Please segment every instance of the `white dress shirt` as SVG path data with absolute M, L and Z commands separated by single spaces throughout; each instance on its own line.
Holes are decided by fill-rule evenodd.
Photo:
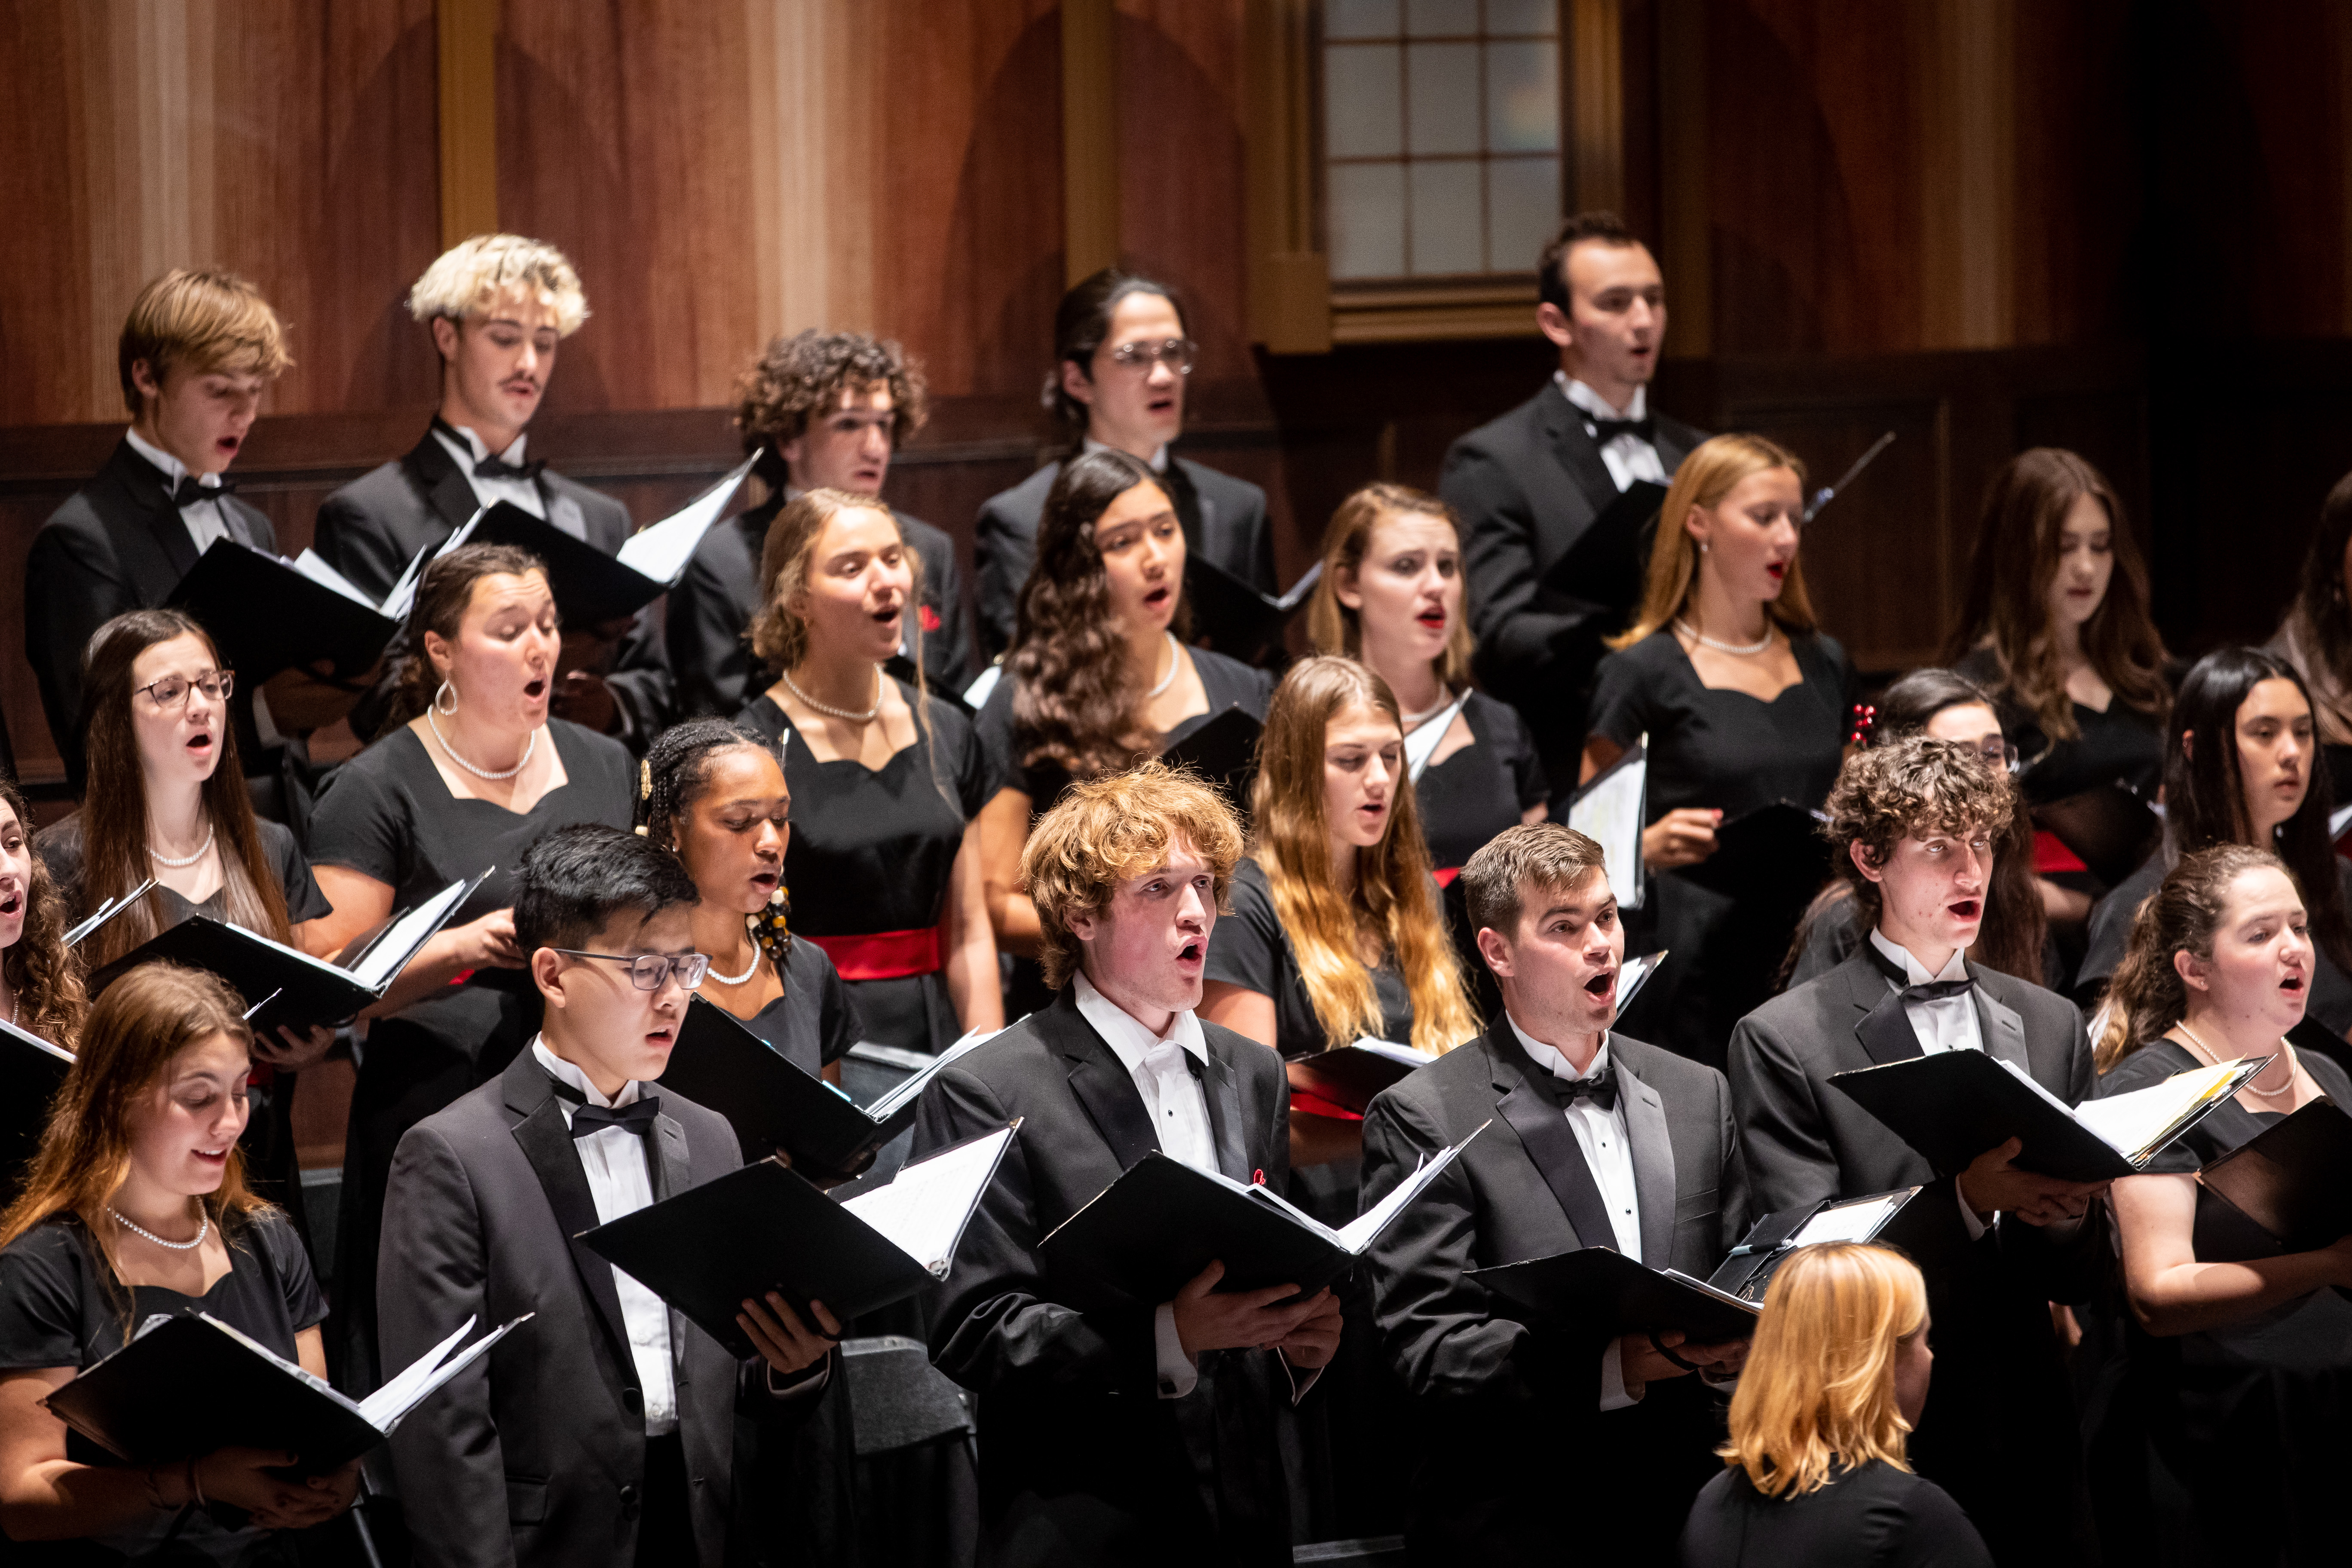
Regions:
M 1964 994 L 1935 1000 L 1913 999 L 1905 1001 L 1905 1011 L 1924 1054 L 1931 1056 L 1953 1049 L 1983 1050 L 1983 1039 L 1972 995 Z M 1906 986 L 1968 978 L 1964 950 L 1956 950 L 1941 972 L 1932 974 L 1906 949 L 1873 929 L 1867 938 L 1879 953 L 1904 973 Z M 1958 1202 L 1970 1241 L 1979 1239 L 1988 1228 L 1962 1195 Z M 1889 979 L 1889 991 L 1900 989 Z
M 1608 1211 L 1617 1251 L 1636 1262 L 1643 1261 L 1638 1210 L 1638 1190 L 1625 1121 L 1622 1079 L 1617 1102 L 1605 1111 L 1588 1097 L 1570 1101 L 1565 1115 Z M 1609 1068 L 1611 1059 L 1607 1034 L 1585 1070 L 1580 1074 L 1559 1050 L 1532 1037 L 1512 1017 L 1509 1024 L 1521 1046 L 1538 1067 L 1569 1082 L 1599 1076 Z M 1628 1392 L 1623 1380 L 1620 1342 L 1612 1338 L 1602 1355 L 1601 1408 L 1604 1411 L 1628 1407 L 1638 1398 Z
M 1168 447 L 1164 444 L 1159 447 L 1149 460 L 1149 466 L 1154 472 L 1164 474 L 1167 470 L 1169 460 Z M 1087 436 L 1082 442 L 1083 454 L 1118 449 Z
M 521 477 L 486 477 L 476 474 L 475 466 L 490 455 L 482 439 L 471 428 L 436 426 L 432 433 L 457 463 L 480 505 L 486 508 L 502 501 L 516 505 L 531 515 L 545 519 L 549 514 L 536 481 Z M 520 435 L 499 457 L 504 462 L 520 467 L 523 463 L 528 433 Z M 454 428 L 458 438 L 453 438 L 449 429 Z
M 215 494 L 177 509 L 200 556 L 215 539 L 236 537 L 226 518 L 219 493 L 222 479 L 217 473 L 197 476 L 197 483 Z M 126 432 L 126 439 L 138 455 L 163 473 L 165 492 L 173 492 L 190 470 L 175 457 L 147 441 L 133 429 Z
M 677 1425 L 673 1325 L 669 1310 L 660 1298 L 626 1273 L 615 1268 L 613 1277 L 642 1396 L 646 1435 L 657 1437 L 676 1431 Z M 645 1139 L 622 1128 L 607 1127 L 572 1141 L 590 1188 L 599 1223 L 608 1223 L 652 1205 L 654 1196 Z M 551 1052 L 537 1036 L 530 1047 L 539 1065 L 558 1081 L 580 1092 L 586 1103 L 619 1110 L 637 1102 L 644 1087 L 632 1079 L 609 1101 L 579 1068 Z M 573 1102 L 557 1096 L 568 1130 L 573 1112 Z
M 1654 446 L 1630 433 L 1622 433 L 1599 445 L 1600 453 L 1621 493 L 1637 479 L 1665 485 L 1669 479 Z M 1589 385 L 1555 370 L 1554 382 L 1575 408 L 1597 419 L 1640 419 L 1646 416 L 1646 387 L 1637 387 L 1629 406 L 1621 413 Z

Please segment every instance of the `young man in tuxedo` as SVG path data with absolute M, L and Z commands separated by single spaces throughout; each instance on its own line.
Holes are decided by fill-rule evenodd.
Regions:
M 1589 688 L 1604 637 L 1623 629 L 1640 596 L 1651 531 L 1643 528 L 1637 550 L 1559 592 L 1544 577 L 1636 480 L 1664 485 L 1706 433 L 1652 411 L 1647 394 L 1668 324 L 1662 274 L 1650 252 L 1614 213 L 1589 212 L 1567 218 L 1538 260 L 1537 325 L 1558 350 L 1559 365 L 1549 382 L 1527 402 L 1457 439 L 1445 456 L 1438 489 L 1464 521 L 1465 565 L 1481 679 L 1518 710 L 1528 725 L 1556 793 L 1562 796 L 1575 786 Z
M 1036 826 L 1023 854 L 1022 882 L 1038 907 L 1052 1003 L 942 1070 L 922 1100 L 914 1158 L 1021 1119 L 1021 1131 L 970 1223 L 929 1315 L 934 1363 L 981 1396 L 982 1562 L 999 1564 L 1288 1564 L 1291 1557 L 1291 1485 L 1298 1462 L 1290 1409 L 1339 1347 L 1340 1304 L 1328 1289 L 1289 1305 L 1293 1287 L 1217 1293 L 1223 1266 L 1213 1262 L 1168 1302 L 1137 1306 L 1050 1268 L 1037 1244 L 1150 1152 L 1280 1191 L 1288 1167 L 1288 1092 L 1279 1058 L 1252 1040 L 1197 1017 L 1205 954 L 1243 837 L 1223 797 L 1188 775 L 1151 763 L 1073 786 Z
M 504 234 L 472 237 L 436 258 L 412 288 L 407 304 L 413 318 L 428 328 L 441 364 L 439 407 L 428 430 L 414 449 L 331 493 L 320 508 L 314 548 L 325 561 L 372 597 L 386 595 L 422 549 L 439 544 L 483 507 L 508 501 L 611 555 L 634 531 L 630 514 L 619 501 L 526 459 L 527 426 L 540 407 L 562 341 L 580 328 L 588 313 L 580 280 L 562 253 L 544 242 Z M 671 681 L 656 609 L 599 626 L 565 626 L 562 674 L 551 704 L 554 714 L 621 739 L 640 751 L 669 719 Z M 353 725 L 365 736 L 381 717 L 389 680 L 353 713 Z
M 119 614 L 163 605 L 210 543 L 220 538 L 276 552 L 275 529 L 264 512 L 236 498 L 223 476 L 242 447 L 267 388 L 290 363 L 278 318 L 254 284 L 226 272 L 174 269 L 147 283 L 131 305 L 118 342 L 121 385 L 133 422 L 100 472 L 51 515 L 30 546 L 24 585 L 26 657 L 36 674 L 45 716 L 77 795 L 84 787 L 82 661 L 93 632 Z M 287 742 L 256 682 L 240 683 L 231 704 L 256 808 L 282 820 L 286 801 L 279 782 Z
M 1727 1086 L 1716 1070 L 1613 1032 L 1624 939 L 1600 845 L 1559 823 L 1514 826 L 1476 852 L 1460 873 L 1479 951 L 1501 990 L 1505 1008 L 1487 1031 L 1382 1091 L 1366 1110 L 1362 1202 L 1373 1204 L 1443 1149 L 1479 1133 L 1451 1166 L 1392 1222 L 1366 1255 L 1382 1347 L 1429 1424 L 1414 1435 L 1406 1542 L 1414 1563 L 1537 1563 L 1605 1546 L 1611 1562 L 1669 1563 L 1690 1500 L 1714 1472 L 1715 1395 L 1693 1373 L 1726 1378 L 1744 1361 L 1745 1342 L 1687 1344 L 1677 1331 L 1577 1334 L 1531 1329 L 1496 1314 L 1489 1296 L 1464 1272 L 1601 1246 L 1656 1268 L 1707 1277 L 1742 1232 L 1747 1191 Z M 1543 1500 L 1570 1486 L 1582 1503 L 1570 1518 Z
M 377 1297 L 385 1366 L 403 1367 L 473 1317 L 485 1329 L 528 1312 L 534 1318 L 399 1427 L 391 1452 L 417 1563 L 432 1568 L 463 1565 L 721 1564 L 725 1557 L 735 1415 L 786 1421 L 805 1413 L 833 1370 L 828 1355 L 840 1328 L 818 1302 L 808 1325 L 777 1295 L 745 1303 L 737 1321 L 761 1354 L 740 1364 L 717 1342 L 574 1239 L 580 1233 L 740 1168 L 739 1143 L 723 1116 L 649 1086 L 664 1070 L 688 999 L 708 966 L 691 940 L 695 886 L 674 857 L 620 829 L 581 824 L 551 831 L 525 855 L 514 911 L 516 935 L 546 1006 L 543 1030 L 502 1075 L 415 1126 L 401 1140 L 386 1197 Z
M 1072 456 L 1104 447 L 1118 448 L 1150 464 L 1163 479 L 1182 526 L 1189 552 L 1263 593 L 1276 593 L 1271 533 L 1265 521 L 1265 494 L 1257 486 L 1171 454 L 1182 428 L 1186 387 L 1198 351 L 1187 330 L 1181 304 L 1168 287 L 1145 278 L 1106 268 L 1066 291 L 1055 317 L 1055 367 L 1046 382 L 1044 402 L 1076 439 Z M 1062 466 L 1057 459 L 982 504 L 974 533 L 976 595 L 983 659 L 1004 652 L 1013 637 L 1020 594 L 1033 563 L 1039 518 Z
M 1920 1472 L 1944 1486 L 1968 1512 L 2002 1567 L 2095 1562 L 2075 1416 L 2049 1302 L 2083 1300 L 2110 1252 L 2095 1187 L 2067 1183 L 2015 1169 L 2016 1140 L 1981 1152 L 1964 1172 L 1941 1176 L 1908 1145 L 1827 1080 L 1834 1074 L 1950 1050 L 1990 1051 L 2071 1105 L 2092 1097 L 2095 1068 L 2084 1022 L 2074 1005 L 2047 990 L 1967 961 L 1983 918 L 1994 854 L 2017 804 L 2011 780 L 1961 743 L 1918 737 L 1856 753 L 1828 801 L 1832 853 L 1872 930 L 1859 951 L 1835 970 L 1768 1002 L 1738 1024 L 1729 1043 L 1729 1076 L 1757 1209 L 1768 1213 L 1916 1184 L 1927 1188 L 1911 1201 L 1935 1226 L 1914 1240 L 1930 1293 L 1937 1367 L 1934 1394 L 1911 1452 Z
M 773 678 L 750 653 L 744 632 L 760 610 L 761 553 L 769 529 L 785 503 L 803 491 L 823 488 L 878 498 L 897 447 L 926 421 L 925 379 L 898 343 L 860 334 L 808 331 L 773 341 L 740 382 L 736 421 L 771 492 L 766 502 L 718 522 L 705 536 L 666 607 L 667 645 L 679 717 L 712 714 L 730 718 Z M 973 680 L 969 619 L 954 543 L 940 529 L 893 509 L 903 539 L 920 563 L 917 613 L 899 652 L 908 658 L 919 645 L 921 668 L 934 691 L 959 697 Z

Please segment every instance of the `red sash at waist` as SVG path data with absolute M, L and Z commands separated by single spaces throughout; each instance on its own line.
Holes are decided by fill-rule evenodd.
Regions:
M 2087 866 L 2047 829 L 2037 829 L 2034 836 L 2034 872 L 2042 876 L 2087 871 Z
M 895 931 L 832 936 L 801 934 L 828 953 L 842 979 L 851 981 L 879 980 L 930 973 L 943 967 L 939 927 Z

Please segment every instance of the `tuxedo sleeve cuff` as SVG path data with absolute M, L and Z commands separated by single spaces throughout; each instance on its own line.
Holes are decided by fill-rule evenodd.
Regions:
M 1158 1396 L 1163 1399 L 1177 1399 L 1190 1394 L 1198 1382 L 1197 1365 L 1184 1352 L 1175 1323 L 1173 1302 L 1160 1304 L 1154 1313 L 1154 1336 Z
M 1600 1396 L 1598 1408 L 1604 1412 L 1633 1407 L 1639 1401 L 1639 1395 L 1629 1392 L 1622 1375 L 1622 1342 L 1621 1339 L 1612 1339 L 1601 1353 L 1600 1367 Z

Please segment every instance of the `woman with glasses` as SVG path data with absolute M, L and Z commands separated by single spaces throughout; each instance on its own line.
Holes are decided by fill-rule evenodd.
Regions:
M 2042 903 L 2032 875 L 2033 831 L 2026 814 L 2016 813 L 2006 838 L 1996 847 L 1982 924 L 1969 954 L 1976 963 L 2054 990 L 2064 990 L 2063 962 L 2050 937 Z M 1869 739 L 1876 745 L 1915 734 L 1973 744 L 1991 769 L 2012 771 L 2016 749 L 2006 738 L 1991 700 L 1979 687 L 1951 671 L 1934 668 L 1916 670 L 1895 681 L 1878 700 Z M 1853 953 L 1866 934 L 1847 879 L 1835 878 L 1809 906 L 1791 947 L 1787 988 L 1826 974 Z
M 1717 830 L 1779 805 L 1817 811 L 1840 771 L 1853 693 L 1853 672 L 1841 645 L 1817 628 L 1798 558 L 1803 511 L 1803 464 L 1791 453 L 1761 437 L 1732 434 L 1708 439 L 1682 462 L 1663 507 L 1636 625 L 1617 639 L 1597 671 L 1581 776 L 1588 782 L 1647 736 L 1647 826 L 1641 847 L 1651 879 L 1639 914 L 1639 948 L 1672 953 L 1637 1004 L 1647 1037 L 1688 1057 L 1720 1068 L 1733 1025 L 1767 997 L 1797 924 L 1822 874 L 1801 820 L 1782 811 L 1773 837 L 1717 861 Z
M 1182 430 L 1186 388 L 1199 346 L 1191 340 L 1181 304 L 1165 284 L 1108 268 L 1079 282 L 1065 294 L 1055 314 L 1055 366 L 1046 378 L 1042 399 L 1071 436 L 1068 455 L 982 504 L 975 531 L 976 596 L 983 657 L 994 658 L 1014 640 L 1020 599 L 1037 550 L 1041 517 L 1066 458 L 1106 448 L 1122 451 L 1150 465 L 1173 505 L 1189 551 L 1256 590 L 1276 592 L 1272 537 L 1266 526 L 1265 492 L 1256 486 L 1171 454 L 1168 448 Z
M 621 743 L 548 712 L 562 630 L 543 564 L 529 552 L 503 545 L 466 545 L 435 561 L 423 575 L 407 623 L 405 660 L 384 731 L 326 782 L 312 822 L 311 855 L 334 911 L 324 929 L 331 952 L 461 879 L 490 873 L 372 1008 L 350 1120 L 337 1249 L 337 1349 L 345 1359 L 343 1387 L 373 1388 L 376 1244 L 385 1182 L 401 1133 L 504 1068 L 537 1030 L 541 1002 L 514 942 L 511 906 L 515 873 L 525 850 L 551 827 L 582 822 L 630 826 L 636 771 Z
M 88 651 L 82 685 L 89 787 L 81 809 L 35 836 L 34 843 L 71 923 L 152 883 L 127 910 L 98 928 L 77 949 L 87 973 L 105 967 L 170 928 L 199 914 L 320 955 L 334 952 L 330 904 L 289 828 L 256 816 L 244 779 L 229 704 L 236 682 L 205 630 L 180 610 L 147 609 L 119 616 L 100 628 Z M 256 1037 L 252 1055 L 263 1077 L 243 1144 L 261 1194 L 301 1215 L 290 1116 L 296 1072 L 321 1058 L 333 1043 L 332 1029 L 280 1030 L 273 1037 Z

